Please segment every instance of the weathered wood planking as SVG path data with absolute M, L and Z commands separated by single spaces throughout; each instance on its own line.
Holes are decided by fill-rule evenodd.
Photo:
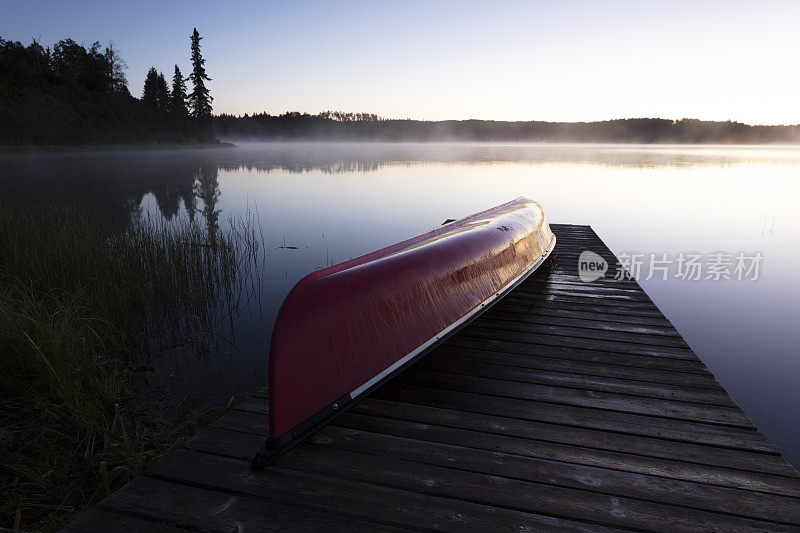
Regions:
M 636 282 L 605 277 L 589 284 L 579 281 L 576 265 L 579 252 L 589 248 L 614 265 L 617 259 L 588 226 L 552 225 L 558 239 L 555 259 L 468 327 L 261 473 L 251 474 L 248 462 L 267 434 L 266 393 L 257 392 L 135 480 L 102 501 L 66 529 L 73 531 L 248 531 L 396 531 L 405 530 L 488 531 L 721 530 L 800 531 L 800 475 L 756 429 Z

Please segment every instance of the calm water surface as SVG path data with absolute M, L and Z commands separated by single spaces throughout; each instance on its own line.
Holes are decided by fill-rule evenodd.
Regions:
M 762 253 L 758 281 L 698 281 L 647 279 L 646 264 L 639 282 L 749 416 L 795 465 L 800 465 L 800 358 L 798 352 L 800 317 L 800 210 L 800 149 L 781 147 L 705 147 L 578 145 L 351 144 L 246 144 L 233 149 L 80 153 L 0 156 L 0 204 L 80 202 L 107 207 L 123 217 L 150 216 L 173 220 L 192 215 L 203 222 L 221 223 L 231 214 L 256 213 L 263 232 L 265 258 L 259 304 L 238 315 L 223 333 L 225 339 L 209 356 L 172 358 L 159 364 L 172 378 L 173 393 L 190 399 L 196 405 L 264 386 L 269 335 L 279 304 L 296 280 L 315 269 L 356 256 L 435 227 L 447 218 L 458 218 L 523 195 L 541 202 L 551 222 L 590 224 L 615 253 L 668 254 L 730 252 Z

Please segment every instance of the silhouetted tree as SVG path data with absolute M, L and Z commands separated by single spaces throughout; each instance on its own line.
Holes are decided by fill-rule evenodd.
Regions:
M 170 94 L 163 73 L 158 73 L 154 67 L 150 67 L 145 79 L 142 97 L 142 101 L 151 108 L 160 111 L 167 111 L 169 104 Z
M 97 41 L 87 48 L 70 39 L 64 39 L 55 44 L 52 51 L 35 41 L 28 45 L 0 38 L 0 144 L 121 144 L 133 142 L 194 142 L 210 140 L 210 130 L 199 122 L 173 119 L 166 111 L 171 103 L 167 81 L 152 68 L 148 75 L 142 101 L 131 96 L 125 80 L 125 63 L 112 43 L 103 48 Z
M 170 99 L 169 112 L 178 117 L 183 117 L 188 115 L 187 105 L 186 82 L 177 64 L 174 68 L 174 73 L 172 81 L 172 89 Z
M 196 118 L 204 120 L 210 120 L 212 109 L 211 103 L 213 99 L 210 95 L 208 90 L 205 86 L 205 81 L 212 80 L 207 75 L 204 67 L 205 61 L 202 56 L 200 50 L 200 35 L 195 27 L 191 36 L 191 52 L 192 72 L 189 77 L 193 84 L 193 88 L 191 93 L 188 98 L 189 104 L 191 108 L 191 115 Z
M 158 105 L 157 108 L 161 111 L 168 112 L 170 101 L 170 92 L 163 73 L 159 73 L 156 84 L 156 92 Z
M 65 39 L 55 44 L 52 56 L 52 65 L 56 74 L 65 81 L 81 85 L 92 91 L 107 93 L 112 93 L 113 69 L 100 49 L 100 42 L 94 42 L 88 50 L 71 39 Z
M 105 49 L 104 56 L 110 67 L 110 85 L 113 92 L 119 94 L 129 94 L 127 87 L 127 79 L 124 71 L 128 67 L 124 60 L 114 48 L 113 42 L 109 42 L 109 44 Z
M 141 99 L 143 103 L 154 109 L 158 109 L 158 97 L 157 93 L 158 91 L 157 87 L 158 83 L 158 73 L 155 67 L 151 67 L 148 71 L 145 78 L 142 96 Z

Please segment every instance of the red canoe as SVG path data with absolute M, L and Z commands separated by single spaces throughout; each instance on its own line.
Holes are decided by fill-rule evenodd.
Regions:
M 275 323 L 269 357 L 269 439 L 254 463 L 263 465 L 341 413 L 357 399 L 469 322 L 532 273 L 554 249 L 555 240 L 540 204 L 521 198 L 442 226 L 428 232 L 374 252 L 313 272 L 298 282 L 283 302 Z

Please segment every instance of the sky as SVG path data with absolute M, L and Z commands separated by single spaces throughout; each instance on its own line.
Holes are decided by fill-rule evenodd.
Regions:
M 280 113 L 291 110 L 313 113 L 328 110 L 374 113 L 387 118 L 582 121 L 640 117 L 693 118 L 764 124 L 800 124 L 800 1 L 541 1 L 420 1 L 310 2 L 137 0 L 133 2 L 2 0 L 0 4 L 0 38 L 28 43 L 34 38 L 48 46 L 67 36 L 83 44 L 113 41 L 128 64 L 127 76 L 131 93 L 139 97 L 147 69 L 153 65 L 171 79 L 174 64 L 189 73 L 189 36 L 194 26 L 200 31 L 215 113 Z

